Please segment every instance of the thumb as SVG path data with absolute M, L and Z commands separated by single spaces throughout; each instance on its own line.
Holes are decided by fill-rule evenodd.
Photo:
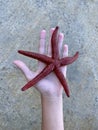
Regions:
M 33 72 L 29 69 L 25 63 L 19 60 L 15 60 L 13 63 L 21 70 L 28 81 L 30 81 L 34 76 Z

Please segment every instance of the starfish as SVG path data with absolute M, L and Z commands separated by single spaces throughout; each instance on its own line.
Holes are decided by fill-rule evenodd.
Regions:
M 51 57 L 41 54 L 33 52 L 26 51 L 20 50 L 18 50 L 18 54 L 19 53 L 23 55 L 36 59 L 46 64 L 46 67 L 33 79 L 26 84 L 21 90 L 24 91 L 33 86 L 42 79 L 48 75 L 52 72 L 54 72 L 61 84 L 62 85 L 67 96 L 68 97 L 70 97 L 69 89 L 65 78 L 62 72 L 60 67 L 71 64 L 78 58 L 79 52 L 76 52 L 74 56 L 72 57 L 65 57 L 60 59 L 59 53 L 58 42 L 58 33 L 59 27 L 57 26 L 53 32 L 52 36 L 51 37 L 51 51 L 52 55 Z

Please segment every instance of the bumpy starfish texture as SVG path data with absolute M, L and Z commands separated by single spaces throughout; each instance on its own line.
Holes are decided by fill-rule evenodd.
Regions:
M 75 52 L 77 53 L 72 57 L 65 57 L 61 59 L 60 58 L 59 54 L 58 41 L 58 33 L 59 27 L 57 26 L 54 31 L 51 38 L 51 51 L 52 55 L 51 57 L 41 54 L 40 54 L 33 52 L 26 51 L 20 50 L 18 50 L 19 53 L 26 56 L 33 58 L 45 63 L 46 65 L 46 67 L 33 79 L 26 84 L 22 89 L 22 91 L 24 91 L 33 86 L 42 79 L 48 75 L 52 72 L 54 72 L 56 75 L 58 79 L 62 85 L 64 89 L 67 96 L 69 97 L 70 95 L 68 86 L 65 78 L 60 68 L 60 67 L 71 64 L 78 58 L 79 52 Z

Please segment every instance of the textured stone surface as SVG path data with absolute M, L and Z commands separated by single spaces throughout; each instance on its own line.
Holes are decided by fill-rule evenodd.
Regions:
M 69 53 L 70 55 L 74 54 L 78 49 L 80 53 L 80 56 L 77 62 L 72 65 L 68 67 L 67 75 L 71 92 L 71 98 L 68 99 L 64 93 L 64 116 L 65 126 L 66 130 L 98 130 L 98 0 L 36 0 L 0 0 L 0 130 L 40 130 L 41 122 L 41 109 L 40 98 L 38 93 L 35 89 L 31 89 L 25 92 L 21 92 L 20 89 L 26 82 L 25 79 L 21 73 L 12 63 L 14 59 L 21 59 L 30 66 L 31 70 L 36 70 L 36 64 L 35 60 L 31 60 L 28 58 L 21 56 L 17 54 L 17 50 L 21 48 L 28 50 L 37 50 L 39 39 L 38 39 L 41 29 L 45 28 L 48 33 L 50 28 L 59 25 L 62 32 L 64 32 L 65 38 L 64 43 L 67 43 L 69 47 Z M 47 35 L 47 43 L 48 41 L 49 35 Z

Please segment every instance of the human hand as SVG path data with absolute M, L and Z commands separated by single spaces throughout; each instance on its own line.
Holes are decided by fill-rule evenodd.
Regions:
M 53 72 L 51 73 L 43 79 L 38 82 L 35 87 L 42 95 L 53 96 L 57 96 L 62 94 L 63 88 L 61 84 Z M 15 60 L 14 63 L 23 73 L 28 81 L 32 80 L 32 79 L 42 71 L 45 66 L 45 64 L 39 61 L 38 62 L 38 68 L 36 72 L 31 71 L 24 62 L 23 62 L 19 60 Z M 50 32 L 50 39 L 48 47 L 48 50 L 47 55 L 45 52 L 45 47 L 46 31 L 44 30 L 42 30 L 40 36 L 40 40 L 39 51 L 41 54 L 45 54 L 45 55 L 51 56 L 51 45 L 50 47 L 51 43 L 50 45 L 51 39 L 51 37 L 54 30 L 54 28 L 52 28 Z M 63 53 L 62 55 L 63 57 L 67 57 L 68 55 L 68 46 L 66 45 L 63 46 L 63 41 L 64 37 L 63 33 L 59 33 L 58 38 L 59 49 L 59 53 L 61 53 L 62 51 L 62 47 L 63 49 Z M 66 70 L 67 70 L 66 66 L 62 66 L 64 67 L 61 67 L 61 70 L 65 77 L 66 77 Z

